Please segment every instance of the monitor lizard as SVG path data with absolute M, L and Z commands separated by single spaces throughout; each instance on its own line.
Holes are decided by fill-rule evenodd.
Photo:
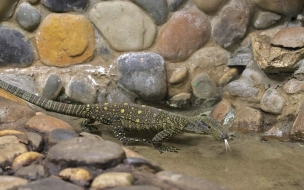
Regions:
M 50 111 L 67 115 L 85 118 L 81 125 L 86 127 L 96 121 L 100 123 L 112 126 L 115 138 L 123 142 L 127 142 L 132 141 L 152 144 L 161 153 L 164 151 L 177 152 L 177 148 L 170 146 L 163 145 L 162 142 L 177 134 L 184 132 L 201 133 L 210 134 L 218 140 L 224 140 L 228 138 L 227 134 L 220 124 L 209 116 L 186 116 L 144 105 L 130 104 L 125 103 L 123 104 L 108 103 L 100 104 L 69 104 L 53 101 L 30 93 L 25 91 L 2 80 L 0 80 L 0 88 L 1 88 L 11 93 L 24 100 Z M 125 130 L 134 130 L 142 132 L 156 133 L 152 140 L 140 138 L 134 138 L 126 137 Z

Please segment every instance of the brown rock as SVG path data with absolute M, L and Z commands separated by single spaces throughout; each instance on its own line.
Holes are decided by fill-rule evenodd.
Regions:
M 230 70 L 227 66 L 229 54 L 227 51 L 219 47 L 204 47 L 197 51 L 190 57 L 188 62 L 189 68 L 189 75 L 193 78 L 196 74 L 204 72 L 208 73 L 211 78 L 218 84 L 220 79 L 226 71 Z
M 227 114 L 232 110 L 232 106 L 231 105 L 228 101 L 224 100 L 222 100 L 222 101 L 218 103 L 214 109 L 211 114 L 211 117 L 218 121 L 222 123 L 224 120 Z
M 44 158 L 44 155 L 41 154 L 36 152 L 26 152 L 21 154 L 15 158 L 12 164 L 12 169 L 15 171 L 24 166 L 30 165 L 33 162 L 38 161 Z
M 54 130 L 57 129 L 65 129 L 73 131 L 75 131 L 69 124 L 63 121 L 53 117 L 45 115 L 36 115 L 29 120 L 26 125 L 30 128 L 33 129 L 37 130 L 40 132 L 45 133 L 49 133 Z
M 194 52 L 201 47 L 206 44 L 210 37 L 210 31 L 211 27 L 209 22 L 205 14 L 193 8 L 186 8 L 174 13 L 170 20 L 167 23 L 161 30 L 158 37 L 156 44 L 156 49 L 165 59 L 170 60 L 174 62 L 184 60 L 190 55 Z
M 297 67 L 297 62 L 303 58 L 304 54 L 304 48 L 298 49 L 290 49 L 272 46 L 270 42 L 272 36 L 268 34 L 263 34 L 251 33 L 250 36 L 254 58 L 260 67 L 261 68 L 266 72 L 271 73 L 284 72 L 288 72 L 295 71 Z
M 253 11 L 252 12 L 252 7 L 250 1 L 246 0 L 232 0 L 231 2 L 224 7 L 222 9 L 219 14 L 218 18 L 216 18 L 213 25 L 212 32 L 213 36 L 217 43 L 221 45 L 222 47 L 226 48 L 236 43 L 245 36 L 250 19 Z
M 218 85 L 222 87 L 226 85 L 233 80 L 237 78 L 238 78 L 239 74 L 239 72 L 237 68 L 232 68 L 223 73 L 221 78 L 219 79 L 218 84 Z
M 91 185 L 91 188 L 102 189 L 119 186 L 131 186 L 134 180 L 134 176 L 133 175 L 129 173 L 117 172 L 107 172 L 109 173 L 105 173 L 98 176 L 94 179 Z
M 293 140 L 300 141 L 304 141 L 304 105 L 303 100 L 299 110 L 298 114 L 294 122 L 290 131 L 290 138 Z
M 302 8 L 303 10 L 304 1 L 300 0 L 266 0 L 268 1 L 262 0 L 253 0 L 254 3 L 261 8 L 277 13 L 292 16 L 294 16 L 301 12 Z
M 28 183 L 28 180 L 22 178 L 11 176 L 7 176 L 3 175 L 5 176 L 0 176 L 0 188 L 4 190 L 12 189 L 16 189 L 20 186 L 24 185 Z
M 235 114 L 235 118 L 233 124 L 231 128 L 231 130 L 239 131 L 244 133 L 249 132 L 258 132 L 262 130 L 264 118 L 263 114 L 258 110 L 250 107 L 243 107 L 239 109 L 238 109 Z
M 86 170 L 81 168 L 67 168 L 63 170 L 59 173 L 59 176 L 65 180 L 67 180 L 79 185 L 84 186 L 88 185 L 90 180 L 92 179 L 92 177 L 90 173 Z
M 174 71 L 172 73 L 170 77 L 169 78 L 168 82 L 171 84 L 177 84 L 182 82 L 186 79 L 188 75 L 188 71 L 186 67 L 182 67 L 178 68 Z
M 14 95 L 2 89 L 0 89 L 0 96 L 4 97 L 5 98 L 18 103 L 26 106 L 28 105 L 25 101 Z
M 227 0 L 194 0 L 195 3 L 198 8 L 204 12 L 209 13 L 207 12 L 212 12 L 216 10 L 223 4 L 227 2 Z
M 94 29 L 92 25 L 89 20 L 85 17 L 80 15 L 66 14 L 49 14 L 44 20 L 36 34 L 36 42 L 41 61 L 45 64 L 51 66 L 55 66 L 62 67 L 82 63 L 93 57 L 95 45 L 95 36 Z
M 295 79 L 293 79 L 289 80 L 287 83 L 286 82 L 283 86 L 284 91 L 288 94 L 293 94 L 304 91 L 304 81 L 300 81 Z
M 304 31 L 304 27 L 294 27 L 290 28 L 284 28 L 279 31 L 271 40 L 271 44 L 277 46 L 281 46 L 289 48 L 302 48 L 304 45 L 304 34 L 303 36 Z

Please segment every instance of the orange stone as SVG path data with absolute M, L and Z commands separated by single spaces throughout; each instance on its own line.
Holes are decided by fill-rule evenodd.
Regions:
M 63 67 L 75 64 L 83 63 L 85 61 L 89 60 L 93 56 L 95 45 L 95 36 L 94 29 L 92 25 L 89 20 L 85 17 L 80 15 L 66 14 L 49 14 L 44 20 L 36 34 L 36 42 L 41 61 L 45 64 L 51 66 Z

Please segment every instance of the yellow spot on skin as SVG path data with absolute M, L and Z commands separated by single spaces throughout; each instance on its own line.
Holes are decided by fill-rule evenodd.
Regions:
M 124 103 L 123 105 L 128 105 L 128 103 Z
M 138 114 L 141 114 L 143 112 L 140 110 L 138 110 Z
M 140 119 L 136 119 L 135 122 L 139 123 L 140 121 Z
M 121 109 L 121 113 L 124 113 L 126 111 L 123 109 Z
M 146 105 L 142 105 L 143 108 L 147 106 Z
M 108 105 L 108 103 L 104 103 L 104 105 Z
M 108 110 L 108 109 L 105 105 L 104 110 Z
M 132 110 L 134 110 L 134 107 L 131 107 Z

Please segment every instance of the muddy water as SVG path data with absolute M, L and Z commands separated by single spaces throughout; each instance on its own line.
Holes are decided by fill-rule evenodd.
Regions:
M 207 135 L 189 134 L 182 134 L 173 138 L 165 144 L 178 147 L 181 150 L 177 153 L 173 153 L 167 152 L 160 154 L 152 147 L 148 145 L 136 145 L 138 144 L 127 145 L 127 147 L 142 155 L 148 159 L 157 163 L 165 169 L 184 173 L 190 175 L 210 180 L 221 184 L 232 189 L 239 190 L 247 189 L 251 190 L 269 190 L 274 189 L 278 190 L 295 189 L 304 189 L 304 146 L 299 143 L 283 142 L 279 142 L 275 140 L 265 142 L 260 140 L 258 135 L 253 136 L 251 135 L 235 134 L 236 136 L 233 141 L 229 141 L 232 151 L 226 154 L 224 143 L 215 140 L 211 137 Z M 114 137 L 109 127 L 105 126 L 100 128 L 97 132 L 102 134 L 103 138 L 120 143 Z M 79 131 L 78 123 L 82 120 L 66 116 L 50 113 L 47 113 L 67 121 Z

